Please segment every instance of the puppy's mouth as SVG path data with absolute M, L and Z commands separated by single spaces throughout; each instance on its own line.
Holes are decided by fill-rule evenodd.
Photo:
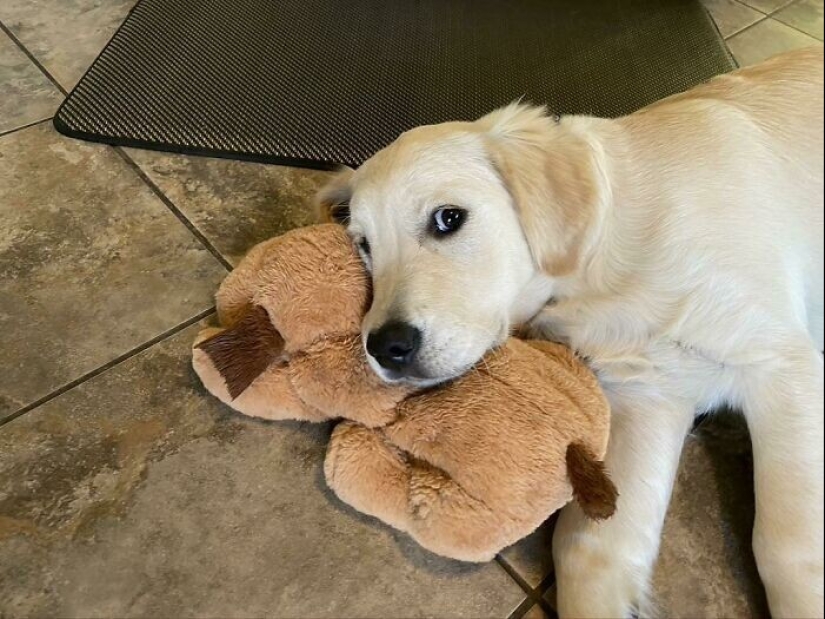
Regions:
M 402 371 L 394 370 L 383 367 L 371 356 L 367 355 L 368 362 L 371 369 L 384 383 L 396 385 L 407 385 L 419 389 L 423 389 L 433 387 L 452 380 L 462 372 L 445 376 L 437 377 L 429 376 L 422 372 L 417 368 L 412 368 Z
M 455 369 L 449 373 L 436 376 L 430 375 L 414 367 L 401 372 L 382 367 L 374 358 L 367 354 L 367 358 L 370 368 L 379 378 L 383 382 L 390 385 L 405 385 L 417 390 L 423 390 L 437 387 L 455 380 L 471 370 L 477 364 L 471 363 Z

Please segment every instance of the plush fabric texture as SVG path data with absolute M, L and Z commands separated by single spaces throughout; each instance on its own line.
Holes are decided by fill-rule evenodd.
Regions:
M 239 412 L 264 419 L 340 420 L 331 437 L 325 463 L 326 481 L 341 500 L 407 533 L 432 552 L 467 561 L 484 561 L 537 528 L 548 516 L 574 498 L 592 518 L 610 517 L 618 496 L 600 461 L 607 449 L 610 410 L 594 375 L 569 349 L 558 344 L 512 338 L 466 375 L 441 387 L 417 393 L 402 385 L 386 385 L 368 367 L 360 337 L 360 321 L 369 303 L 369 280 L 342 227 L 324 224 L 294 231 L 256 246 L 222 285 L 216 297 L 222 328 L 203 330 L 193 347 L 193 365 L 207 390 Z

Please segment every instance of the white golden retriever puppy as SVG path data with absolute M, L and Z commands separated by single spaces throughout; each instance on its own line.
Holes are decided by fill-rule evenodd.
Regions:
M 374 301 L 363 323 L 364 342 L 375 371 L 386 380 L 433 384 L 459 375 L 524 322 L 535 333 L 569 343 L 593 364 L 612 403 L 614 420 L 607 462 L 621 494 L 617 515 L 604 523 L 588 522 L 574 504 L 563 511 L 554 539 L 559 611 L 564 617 L 620 617 L 643 608 L 681 449 L 695 414 L 727 403 L 743 409 L 753 437 L 757 510 L 752 542 L 774 617 L 823 617 L 823 281 L 823 51 L 820 47 L 788 54 L 726 76 L 615 121 L 588 117 L 550 118 L 540 109 L 513 104 L 478 120 L 417 128 L 406 133 L 355 171 L 341 173 L 320 196 L 327 213 L 346 224 L 374 279 Z

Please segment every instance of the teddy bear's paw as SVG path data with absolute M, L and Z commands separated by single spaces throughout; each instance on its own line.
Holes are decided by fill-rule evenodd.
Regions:
M 406 530 L 408 517 L 408 467 L 405 456 L 396 448 L 387 442 L 382 432 L 350 422 L 341 422 L 335 429 L 330 439 L 324 466 L 325 477 L 329 486 L 341 500 L 360 511 L 377 518 L 398 529 Z

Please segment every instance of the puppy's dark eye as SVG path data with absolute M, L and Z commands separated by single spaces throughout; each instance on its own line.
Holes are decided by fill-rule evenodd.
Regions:
M 463 224 L 466 219 L 467 212 L 463 209 L 454 207 L 441 207 L 434 212 L 432 216 L 431 229 L 436 236 L 443 236 L 451 234 L 457 231 Z
M 350 209 L 349 205 L 336 205 L 330 212 L 330 216 L 333 222 L 339 224 L 346 226 L 349 222 L 350 218 Z
M 361 239 L 358 243 L 358 248 L 361 253 L 366 256 L 370 256 L 371 252 L 370 243 L 365 239 Z

